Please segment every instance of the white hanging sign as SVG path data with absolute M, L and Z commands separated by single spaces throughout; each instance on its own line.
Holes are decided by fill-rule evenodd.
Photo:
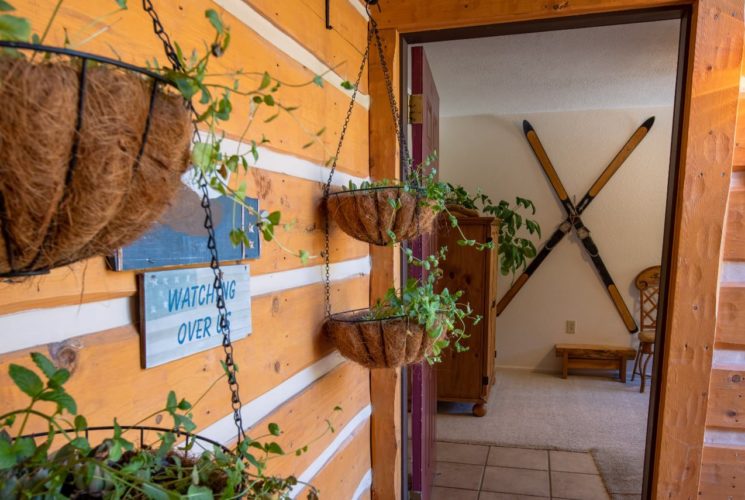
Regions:
M 141 361 L 144 368 L 153 367 L 222 345 L 223 335 L 219 324 L 216 304 L 217 294 L 214 287 L 214 275 L 211 267 L 154 272 L 147 272 L 140 275 L 140 307 Z M 223 288 L 232 341 L 247 336 L 252 331 L 251 317 L 250 273 L 248 265 L 223 266 Z

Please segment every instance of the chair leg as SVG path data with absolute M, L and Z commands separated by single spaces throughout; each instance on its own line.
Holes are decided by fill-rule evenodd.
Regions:
M 634 381 L 636 375 L 638 371 L 642 354 L 641 345 L 640 346 L 637 351 L 636 357 L 635 358 L 634 367 L 632 371 L 632 374 L 631 381 Z
M 640 392 L 642 393 L 644 392 L 647 369 L 648 364 L 653 355 L 653 353 L 649 353 L 648 352 L 647 357 L 644 361 L 641 373 L 641 383 Z

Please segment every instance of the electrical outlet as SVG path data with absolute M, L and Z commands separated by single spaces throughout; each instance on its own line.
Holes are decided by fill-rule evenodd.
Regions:
M 575 334 L 576 326 L 576 322 L 573 320 L 567 320 L 566 323 L 565 333 L 568 334 Z

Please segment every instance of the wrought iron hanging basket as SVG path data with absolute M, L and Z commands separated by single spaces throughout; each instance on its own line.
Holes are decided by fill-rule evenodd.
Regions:
M 408 240 L 431 231 L 438 212 L 424 200 L 416 190 L 407 190 L 402 186 L 389 186 L 363 189 L 340 191 L 329 194 L 327 201 L 328 214 L 339 226 L 343 231 L 358 240 L 381 246 Z
M 183 445 L 179 447 L 187 452 L 197 448 L 196 454 L 203 451 L 213 451 L 216 447 L 226 453 L 231 453 L 230 449 L 218 442 L 202 436 L 179 429 L 152 426 L 134 425 L 130 426 L 121 424 L 118 428 L 122 431 L 135 431 L 139 436 L 139 448 L 144 449 L 152 447 L 145 439 L 154 432 L 157 435 L 162 435 L 166 433 L 171 433 L 177 438 L 184 438 Z M 113 426 L 90 426 L 80 430 L 70 429 L 58 430 L 57 433 L 74 435 L 81 434 L 87 439 L 91 439 L 91 435 L 97 433 L 105 433 L 108 437 L 114 434 L 116 428 Z M 48 438 L 49 432 L 40 432 L 21 436 L 34 439 L 41 438 Z M 156 442 L 161 439 L 157 438 Z
M 54 47 L 18 42 L 1 41 L 0 46 L 0 98 L 3 108 L 0 120 L 0 277 L 13 277 L 40 274 L 52 268 L 108 253 L 135 240 L 163 213 L 180 183 L 180 179 L 189 164 L 189 151 L 193 127 L 189 107 L 170 82 L 157 73 L 105 57 Z M 14 56 L 11 51 L 29 55 L 25 57 Z
M 370 309 L 361 309 L 330 315 L 325 325 L 328 336 L 343 356 L 367 368 L 394 368 L 421 362 L 432 350 L 433 344 L 437 339 L 429 335 L 423 326 L 405 316 L 398 316 L 379 319 L 370 319 Z

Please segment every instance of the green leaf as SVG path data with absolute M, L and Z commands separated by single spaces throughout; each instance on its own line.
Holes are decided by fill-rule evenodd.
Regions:
M 277 225 L 280 223 L 281 217 L 281 212 L 279 211 L 272 211 L 267 217 L 267 218 L 273 225 Z
M 9 368 L 9 375 L 19 389 L 28 395 L 33 398 L 37 397 L 42 391 L 44 387 L 42 382 L 38 375 L 29 369 L 12 363 Z
M 90 450 L 90 445 L 88 441 L 85 437 L 77 437 L 70 442 L 70 446 L 71 445 L 84 453 L 88 453 Z
M 355 85 L 350 82 L 346 80 L 340 84 L 342 88 L 349 90 L 353 90 L 355 87 Z
M 301 261 L 302 264 L 307 264 L 308 261 L 310 256 L 309 257 L 309 253 L 305 250 L 302 250 L 302 248 L 299 252 L 299 257 Z
M 173 415 L 174 420 L 175 428 L 183 427 L 186 432 L 190 432 L 196 429 L 196 425 L 193 422 L 189 416 L 177 414 Z
M 149 499 L 154 500 L 169 500 L 172 498 L 167 491 L 158 485 L 146 482 L 142 484 L 142 491 Z
M 189 76 L 181 73 L 169 72 L 168 75 L 179 91 L 186 100 L 190 100 L 197 92 L 201 90 L 197 82 Z
M 186 497 L 191 500 L 213 500 L 214 496 L 212 491 L 209 487 L 203 486 L 199 486 L 193 484 L 189 486 Z
M 212 9 L 205 10 L 205 17 L 207 17 L 212 25 L 214 27 L 218 34 L 223 34 L 224 28 L 222 21 L 219 15 L 216 11 Z
M 34 352 L 30 354 L 33 361 L 40 370 L 49 378 L 53 376 L 57 370 L 53 363 L 46 357 L 42 354 L 38 352 Z
M 261 83 L 260 82 L 259 90 L 262 90 L 268 87 L 271 83 L 272 79 L 269 73 L 268 72 L 264 72 Z
M 323 87 L 323 80 L 321 75 L 315 75 L 313 79 L 313 84 L 317 85 L 319 87 Z
M 16 9 L 10 4 L 4 0 L 0 0 L 0 12 L 14 11 Z
M 48 384 L 51 387 L 60 388 L 70 377 L 70 373 L 66 368 L 57 369 L 51 377 Z
M 269 453 L 271 453 L 279 455 L 284 455 L 284 452 L 278 443 L 274 442 L 269 443 L 265 444 L 265 450 Z
M 269 106 L 273 106 L 275 105 L 275 101 L 272 95 L 271 95 L 268 94 L 263 97 L 263 102 Z
M 274 114 L 268 118 L 264 120 L 264 123 L 269 123 L 273 121 L 279 117 L 280 115 L 280 113 L 279 112 Z
M 213 165 L 213 159 L 214 147 L 211 143 L 198 142 L 194 144 L 192 151 L 192 161 L 196 167 L 204 171 L 210 170 Z
M 274 436 L 279 436 L 281 433 L 279 426 L 275 423 L 270 423 L 268 426 L 268 432 Z
M 173 413 L 176 411 L 177 405 L 177 400 L 175 392 L 172 390 L 169 392 L 167 396 L 166 409 L 169 413 Z
M 27 19 L 10 15 L 0 15 L 0 39 L 15 41 L 25 41 L 29 39 L 31 32 L 31 25 Z
M 75 430 L 79 432 L 83 430 L 88 426 L 87 421 L 85 417 L 81 415 L 77 415 L 74 420 L 74 424 Z
M 73 415 L 77 413 L 77 406 L 75 400 L 66 392 L 62 389 L 55 389 L 53 390 L 49 390 L 44 392 L 39 395 L 39 399 L 56 403 L 60 413 L 64 410 L 66 410 Z
M 126 10 L 127 8 L 127 0 L 115 0 L 116 3 L 121 9 Z
M 22 437 L 15 440 L 12 445 L 12 452 L 16 457 L 16 461 L 24 460 L 33 456 L 34 452 L 36 448 L 36 445 L 33 439 L 28 437 Z
M 0 470 L 8 469 L 12 467 L 16 464 L 16 457 L 13 451 L 12 446 L 10 442 L 0 438 Z

